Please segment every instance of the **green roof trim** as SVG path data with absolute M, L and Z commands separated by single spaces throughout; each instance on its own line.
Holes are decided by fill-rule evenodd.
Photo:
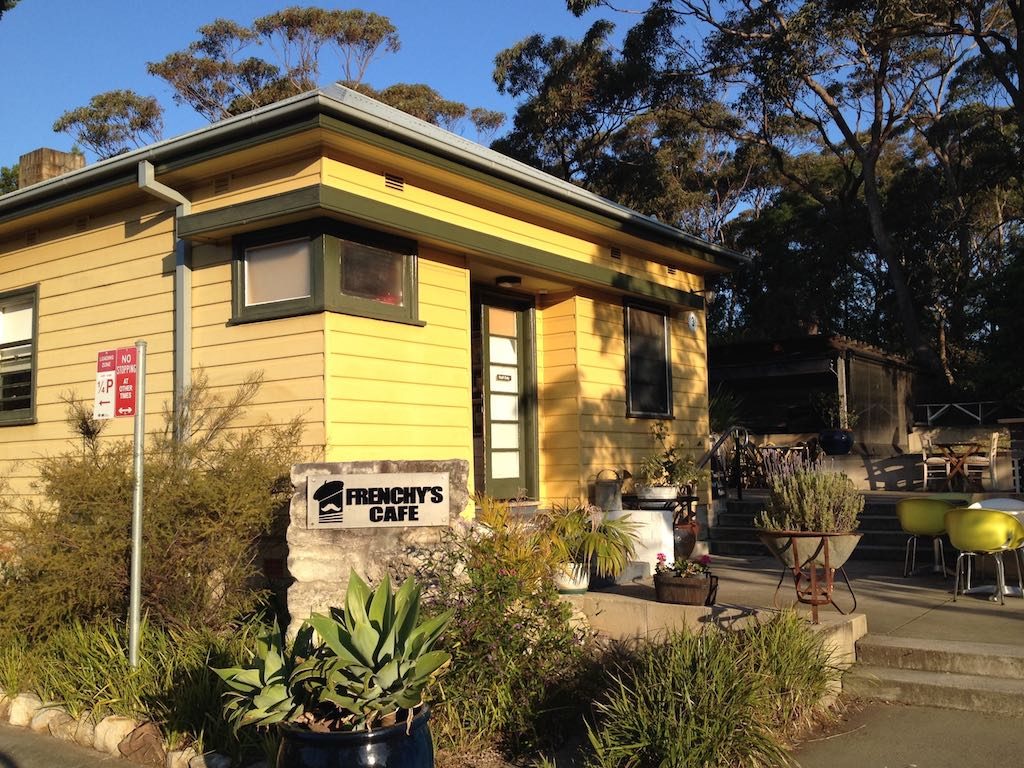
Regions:
M 317 128 L 349 135 L 422 161 L 594 221 L 615 230 L 679 250 L 680 254 L 694 256 L 722 272 L 749 261 L 745 255 L 702 239 L 616 203 L 341 86 L 335 85 L 286 99 L 180 136 L 93 164 L 79 170 L 0 197 L 0 222 L 10 221 L 63 203 L 86 198 L 102 190 L 136 184 L 138 162 L 148 159 L 160 174 L 264 143 L 283 136 Z
M 704 300 L 702 296 L 593 264 L 582 262 L 427 216 L 325 185 L 314 185 L 308 187 L 206 212 L 190 214 L 178 220 L 178 234 L 184 240 L 199 240 L 224 237 L 292 221 L 327 215 L 400 232 L 415 239 L 429 238 L 456 248 L 580 283 L 683 308 L 704 309 Z

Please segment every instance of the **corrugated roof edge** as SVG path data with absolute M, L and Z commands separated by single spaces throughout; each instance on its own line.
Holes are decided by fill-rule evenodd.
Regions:
M 334 85 L 298 95 L 151 145 L 89 165 L 82 169 L 0 196 L 0 222 L 17 216 L 19 212 L 54 197 L 135 173 L 139 161 L 148 160 L 158 165 L 221 142 L 239 133 L 248 133 L 269 124 L 283 122 L 299 113 L 314 111 L 359 124 L 377 133 L 576 206 L 634 226 L 652 237 L 677 242 L 735 265 L 749 261 L 745 255 L 703 239 L 592 193 L 572 184 L 342 86 Z

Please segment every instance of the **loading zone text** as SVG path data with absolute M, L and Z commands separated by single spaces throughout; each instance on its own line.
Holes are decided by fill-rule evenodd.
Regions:
M 309 528 L 350 528 L 447 525 L 449 521 L 449 477 L 447 473 L 389 473 L 385 474 L 336 475 L 309 478 L 307 485 L 307 524 Z

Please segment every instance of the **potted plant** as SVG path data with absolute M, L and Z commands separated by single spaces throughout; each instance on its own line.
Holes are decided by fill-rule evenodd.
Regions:
M 848 455 L 852 449 L 854 442 L 853 428 L 859 419 L 859 413 L 842 407 L 838 393 L 818 393 L 813 400 L 815 408 L 827 426 L 820 431 L 818 437 L 819 446 L 826 455 Z
M 614 578 L 621 574 L 634 554 L 638 538 L 635 524 L 628 515 L 611 519 L 598 506 L 567 502 L 562 504 L 553 504 L 550 511 L 542 513 L 544 529 L 552 547 L 564 564 L 560 572 L 556 574 L 556 589 L 565 594 L 582 594 L 589 588 L 591 574 L 604 578 Z
M 710 571 L 710 557 L 706 555 L 695 561 L 677 557 L 670 565 L 664 553 L 658 553 L 654 571 L 654 582 L 656 598 L 659 602 L 692 605 L 713 605 L 716 597 L 718 580 Z
M 675 501 L 681 490 L 692 490 L 705 475 L 705 471 L 698 469 L 692 456 L 685 452 L 681 445 L 669 440 L 668 423 L 662 419 L 651 424 L 651 432 L 657 446 L 656 450 L 642 461 L 635 479 L 635 492 L 642 505 L 645 500 L 660 503 L 662 509 L 667 502 Z
M 286 643 L 278 627 L 259 639 L 253 658 L 247 665 L 214 670 L 226 684 L 224 711 L 233 728 L 277 726 L 282 737 L 276 763 L 278 768 L 331 767 L 370 765 L 394 768 L 433 768 L 433 745 L 428 726 L 429 710 L 423 695 L 429 684 L 444 671 L 451 658 L 448 653 L 432 649 L 451 618 L 450 612 L 422 622 L 419 613 L 420 588 L 408 578 L 394 594 L 388 576 L 373 591 L 352 571 L 343 608 L 331 608 L 327 615 L 314 613 L 303 624 L 292 643 Z
M 856 531 L 864 504 L 864 498 L 844 473 L 827 469 L 819 461 L 803 464 L 784 464 L 768 478 L 769 492 L 766 508 L 755 521 L 761 539 L 777 559 L 793 572 L 799 599 L 814 606 L 814 620 L 817 621 L 817 605 L 832 602 L 832 581 L 835 570 L 842 568 L 863 535 Z

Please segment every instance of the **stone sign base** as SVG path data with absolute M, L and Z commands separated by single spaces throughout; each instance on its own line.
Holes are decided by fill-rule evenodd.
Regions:
M 288 574 L 293 581 L 287 589 L 288 635 L 293 637 L 303 621 L 313 612 L 324 612 L 330 607 L 342 606 L 351 568 L 371 584 L 376 584 L 386 574 L 399 581 L 409 574 L 416 551 L 435 549 L 439 544 L 444 530 L 466 524 L 462 514 L 469 504 L 468 478 L 469 464 L 466 460 L 453 459 L 440 461 L 365 461 L 294 465 L 291 474 L 293 489 L 287 534 L 288 556 Z M 396 473 L 447 473 L 449 477 L 449 514 L 446 526 L 424 526 L 342 529 L 309 528 L 307 511 L 307 479 L 311 477 L 363 474 L 391 474 Z

